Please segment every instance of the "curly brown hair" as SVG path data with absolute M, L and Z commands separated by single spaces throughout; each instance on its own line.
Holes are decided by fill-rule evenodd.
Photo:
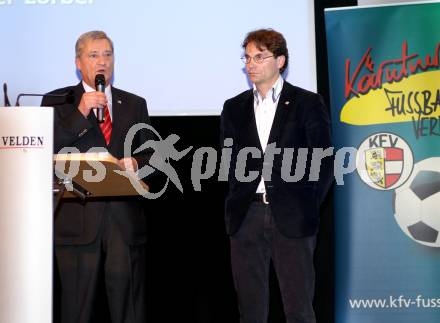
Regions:
M 285 38 L 282 34 L 274 30 L 269 28 L 270 29 L 261 29 L 249 32 L 244 40 L 242 44 L 243 49 L 245 49 L 249 43 L 254 43 L 259 50 L 268 49 L 275 57 L 284 56 L 285 60 L 284 66 L 280 68 L 280 75 L 287 69 L 289 58 L 288 50 Z

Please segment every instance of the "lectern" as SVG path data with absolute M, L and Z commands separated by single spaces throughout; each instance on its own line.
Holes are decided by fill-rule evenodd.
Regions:
M 54 155 L 54 168 L 56 177 L 59 183 L 65 186 L 65 188 L 56 200 L 59 204 L 59 198 L 73 198 L 78 197 L 83 199 L 92 198 L 106 198 L 142 195 L 142 192 L 147 192 L 149 188 L 134 172 L 124 171 L 119 167 L 116 158 L 106 151 L 100 152 L 78 153 L 59 154 Z
M 0 107 L 0 263 L 0 322 L 15 323 L 45 323 L 52 322 L 52 279 L 53 239 L 52 186 L 53 170 L 52 166 L 53 150 L 53 109 L 45 107 Z

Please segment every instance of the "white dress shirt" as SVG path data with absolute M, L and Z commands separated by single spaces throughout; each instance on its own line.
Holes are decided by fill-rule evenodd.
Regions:
M 283 85 L 284 82 L 281 76 L 280 76 L 268 92 L 264 98 L 261 95 L 258 91 L 255 85 L 253 86 L 254 100 L 254 110 L 257 129 L 260 142 L 263 152 L 266 149 L 275 114 L 277 106 Z M 263 177 L 262 177 L 258 187 L 256 193 L 264 193 L 265 191 L 264 181 Z

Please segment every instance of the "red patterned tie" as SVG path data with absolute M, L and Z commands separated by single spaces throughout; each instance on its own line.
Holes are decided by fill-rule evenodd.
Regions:
M 112 130 L 112 124 L 108 107 L 106 104 L 104 107 L 104 123 L 103 121 L 100 125 L 101 130 L 103 134 L 107 145 L 109 144 Z

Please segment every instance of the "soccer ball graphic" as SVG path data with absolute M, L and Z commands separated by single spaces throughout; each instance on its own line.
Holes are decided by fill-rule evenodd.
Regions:
M 394 199 L 394 216 L 401 229 L 412 239 L 421 244 L 432 247 L 440 247 L 440 157 L 433 157 L 421 161 L 415 164 L 412 174 L 404 184 L 395 190 Z

